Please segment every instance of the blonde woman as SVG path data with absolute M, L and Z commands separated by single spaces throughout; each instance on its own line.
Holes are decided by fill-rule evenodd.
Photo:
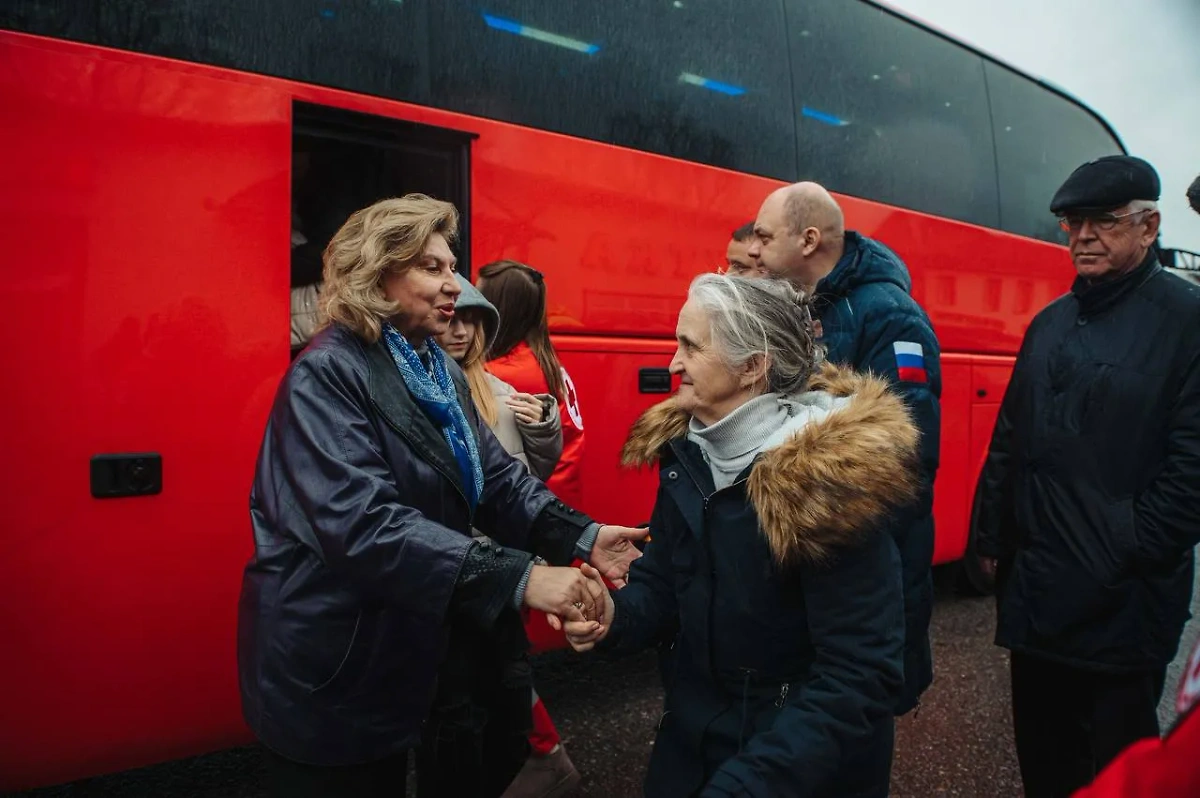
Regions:
M 325 249 L 321 308 L 327 325 L 290 366 L 280 385 L 265 431 L 249 503 L 255 551 L 244 573 L 239 612 L 238 657 L 244 719 L 268 751 L 269 790 L 278 796 L 391 796 L 404 794 L 408 750 L 431 745 L 459 755 L 439 769 L 420 767 L 420 796 L 493 797 L 503 791 L 527 759 L 530 689 L 519 607 L 533 607 L 574 617 L 595 616 L 598 596 L 577 569 L 534 565 L 532 552 L 562 566 L 581 554 L 619 581 L 624 579 L 643 530 L 599 526 L 565 506 L 504 449 L 478 415 L 461 372 L 433 340 L 449 327 L 460 294 L 451 247 L 459 217 L 453 205 L 416 194 L 376 203 L 351 215 Z M 470 536 L 475 526 L 503 546 Z

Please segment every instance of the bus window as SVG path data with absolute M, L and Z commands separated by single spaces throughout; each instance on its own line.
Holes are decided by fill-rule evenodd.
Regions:
M 1049 209 L 1050 201 L 1058 187 L 1075 168 L 1091 159 L 1123 152 L 1117 142 L 1096 117 L 1064 97 L 1002 66 L 988 62 L 986 72 L 995 128 L 996 156 L 999 177 L 1001 228 L 1010 232 L 1058 243 L 1065 243 L 1066 239 Z
M 477 4 L 451 1 L 429 3 L 430 29 L 444 32 L 447 57 L 431 62 L 431 102 L 452 109 L 757 174 L 788 178 L 794 174 L 793 132 L 780 3 L 773 0 L 710 0 L 682 3 L 565 3 L 548 0 L 494 0 L 482 12 Z
M 815 180 L 839 192 L 988 226 L 998 225 L 995 166 L 981 56 L 875 6 L 838 0 L 792 0 L 787 6 L 798 124 L 799 171 L 802 178 Z

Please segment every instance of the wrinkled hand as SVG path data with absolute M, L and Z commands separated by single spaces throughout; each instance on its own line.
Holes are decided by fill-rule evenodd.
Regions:
M 605 525 L 600 528 L 589 559 L 591 565 L 619 589 L 625 586 L 630 564 L 641 556 L 641 552 L 633 545 L 633 541 L 644 540 L 651 531 L 647 528 L 634 528 L 611 525 Z
M 541 400 L 534 396 L 526 393 L 515 393 L 506 397 L 505 403 L 514 413 L 519 421 L 527 425 L 539 423 L 543 420 L 544 406 Z
M 595 569 L 585 563 L 580 568 L 580 572 L 594 585 L 603 591 L 603 597 L 598 604 L 603 608 L 596 619 L 569 619 L 565 621 L 554 615 L 548 613 L 547 618 L 552 628 L 565 631 L 567 641 L 576 652 L 590 651 L 598 643 L 605 638 L 611 626 L 615 613 L 615 606 L 610 593 L 605 586 L 601 574 Z
M 567 620 L 583 622 L 604 620 L 605 599 L 608 593 L 602 582 L 597 585 L 596 580 L 590 579 L 577 568 L 536 565 L 531 569 L 524 595 L 524 604 L 530 608 L 548 613 Z

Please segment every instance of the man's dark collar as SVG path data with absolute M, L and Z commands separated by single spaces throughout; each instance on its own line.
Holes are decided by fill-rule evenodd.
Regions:
M 1116 304 L 1161 270 L 1155 250 L 1151 248 L 1138 266 L 1130 272 L 1110 279 L 1098 280 L 1089 280 L 1081 276 L 1077 277 L 1072 286 L 1071 291 L 1079 303 L 1080 316 L 1092 315 Z

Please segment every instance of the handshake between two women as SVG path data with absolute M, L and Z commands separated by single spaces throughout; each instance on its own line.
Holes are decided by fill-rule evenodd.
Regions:
M 600 528 L 590 559 L 592 564 L 583 563 L 578 569 L 536 565 L 531 569 L 523 603 L 533 609 L 545 612 L 552 629 L 565 631 L 568 643 L 577 651 L 589 651 L 606 636 L 613 620 L 614 606 L 605 577 L 618 589 L 625 585 L 630 564 L 642 554 L 632 543 L 644 539 L 650 531 L 646 528 L 632 528 L 607 525 Z

